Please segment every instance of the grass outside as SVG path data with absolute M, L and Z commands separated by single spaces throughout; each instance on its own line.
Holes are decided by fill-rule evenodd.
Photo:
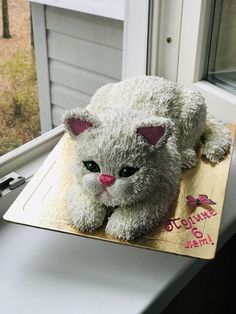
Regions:
M 0 38 L 0 156 L 11 150 L 40 135 L 40 125 L 36 75 L 34 53 L 31 43 L 30 9 L 28 0 L 18 0 L 17 2 L 13 0 L 8 0 L 9 6 L 10 30 L 12 38 L 6 39 Z M 2 37 L 2 16 L 0 16 L 0 34 Z

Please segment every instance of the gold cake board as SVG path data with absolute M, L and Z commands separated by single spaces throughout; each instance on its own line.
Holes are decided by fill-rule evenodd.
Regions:
M 189 170 L 183 171 L 179 196 L 170 213 L 163 224 L 151 233 L 136 240 L 132 241 L 122 241 L 105 233 L 105 222 L 103 227 L 93 233 L 82 232 L 68 224 L 69 218 L 66 209 L 66 197 L 68 189 L 73 182 L 73 178 L 71 168 L 75 153 L 75 142 L 72 141 L 66 133 L 62 138 L 29 183 L 18 197 L 4 216 L 4 219 L 13 222 L 67 233 L 126 245 L 195 257 L 206 259 L 212 259 L 215 255 L 225 195 L 228 176 L 232 157 L 232 147 L 230 153 L 224 160 L 217 164 L 213 165 L 203 157 L 199 159 L 197 166 Z M 205 194 L 217 204 L 209 206 L 203 205 L 198 206 L 194 209 L 190 209 L 186 204 L 186 196 Z M 235 125 L 227 125 L 231 132 L 233 143 L 235 138 Z

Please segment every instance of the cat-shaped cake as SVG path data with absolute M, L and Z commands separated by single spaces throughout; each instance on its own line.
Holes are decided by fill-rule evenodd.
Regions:
M 162 78 L 150 76 L 132 78 L 116 83 L 106 85 L 99 89 L 92 98 L 90 103 L 85 110 L 74 109 L 67 112 L 64 119 L 66 129 L 70 135 L 76 142 L 76 158 L 73 169 L 76 180 L 76 184 L 68 191 L 67 208 L 72 225 L 82 231 L 91 232 L 101 227 L 106 217 L 110 215 L 106 227 L 106 232 L 121 239 L 131 240 L 150 231 L 161 223 L 178 194 L 182 169 L 194 167 L 197 162 L 196 150 L 201 138 L 203 139 L 202 150 L 207 159 L 214 163 L 219 162 L 229 150 L 231 145 L 230 132 L 223 124 L 207 114 L 204 98 L 198 93 Z

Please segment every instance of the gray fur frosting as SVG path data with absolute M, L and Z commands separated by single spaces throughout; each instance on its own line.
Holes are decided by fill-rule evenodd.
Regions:
M 76 158 L 73 169 L 77 183 L 68 191 L 67 207 L 72 223 L 75 227 L 83 231 L 94 231 L 102 225 L 106 216 L 112 211 L 106 226 L 106 232 L 121 239 L 131 240 L 150 231 L 162 221 L 178 194 L 182 168 L 190 168 L 195 166 L 197 161 L 196 149 L 201 137 L 204 138 L 203 153 L 212 162 L 219 162 L 229 150 L 231 142 L 229 132 L 222 123 L 207 114 L 205 102 L 201 94 L 159 77 L 144 76 L 129 79 L 113 84 L 108 84 L 99 89 L 92 98 L 90 103 L 83 112 L 77 109 L 67 111 L 64 120 L 65 128 L 76 142 Z

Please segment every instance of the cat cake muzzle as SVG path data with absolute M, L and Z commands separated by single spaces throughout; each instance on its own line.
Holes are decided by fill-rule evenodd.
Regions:
M 115 237 L 126 240 L 131 240 L 149 232 L 161 223 L 178 195 L 182 169 L 194 167 L 197 162 L 197 155 L 195 149 L 199 145 L 200 139 L 204 137 L 203 154 L 213 163 L 219 162 L 229 150 L 231 143 L 229 131 L 223 124 L 207 114 L 204 98 L 198 92 L 187 89 L 177 84 L 158 77 L 145 76 L 132 78 L 116 83 L 106 85 L 99 89 L 92 98 L 90 103 L 85 110 L 74 109 L 66 112 L 64 119 L 65 129 L 76 143 L 76 156 L 72 170 L 77 182 L 69 190 L 67 200 L 67 208 L 72 226 L 82 231 L 92 232 L 102 226 L 106 222 L 106 232 Z

